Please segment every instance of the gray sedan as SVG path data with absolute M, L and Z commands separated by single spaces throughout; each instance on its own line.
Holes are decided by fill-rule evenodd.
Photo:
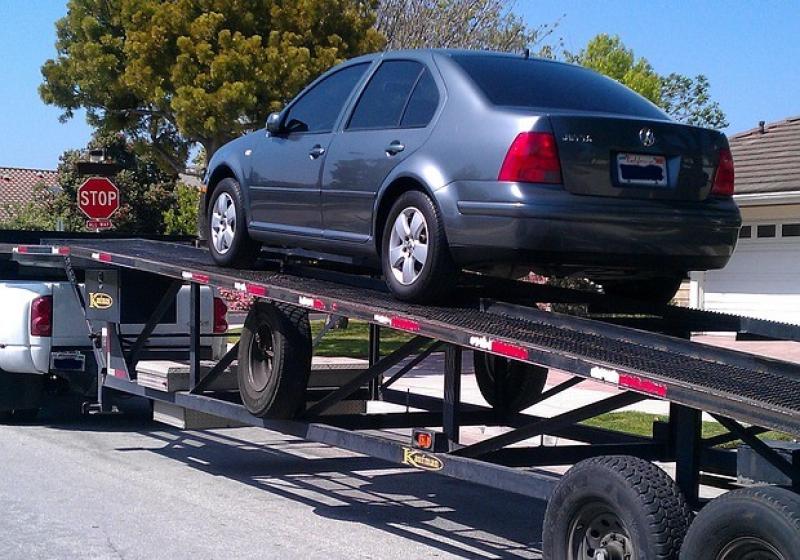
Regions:
M 659 302 L 669 301 L 687 271 L 723 268 L 735 247 L 741 218 L 733 198 L 733 164 L 726 137 L 719 132 L 675 123 L 653 104 L 613 80 L 578 66 L 517 55 L 474 51 L 424 50 L 380 53 L 357 58 L 334 67 L 305 88 L 282 112 L 270 115 L 265 128 L 232 141 L 213 154 L 206 177 L 207 236 L 212 257 L 221 266 L 249 267 L 263 245 L 280 252 L 332 259 L 381 269 L 390 290 L 400 299 L 431 302 L 449 292 L 462 268 L 504 276 L 520 276 L 531 270 L 547 276 L 581 276 L 602 284 L 606 292 Z

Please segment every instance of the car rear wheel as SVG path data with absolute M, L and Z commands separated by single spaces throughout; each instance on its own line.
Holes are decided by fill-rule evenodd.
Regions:
M 250 237 L 246 227 L 243 197 L 240 186 L 236 180 L 231 178 L 226 178 L 219 182 L 213 191 L 207 211 L 206 234 L 210 253 L 215 262 L 220 265 L 237 268 L 245 268 L 250 266 L 254 263 L 260 252 L 260 244 Z
M 447 293 L 455 283 L 457 272 L 450 255 L 440 214 L 433 202 L 427 195 L 418 191 L 408 191 L 399 197 L 392 206 L 383 229 L 381 258 L 383 272 L 386 283 L 391 291 L 398 299 L 423 303 L 433 301 Z
M 680 274 L 635 280 L 601 282 L 605 293 L 614 296 L 655 304 L 666 305 L 673 299 L 679 288 L 685 275 Z

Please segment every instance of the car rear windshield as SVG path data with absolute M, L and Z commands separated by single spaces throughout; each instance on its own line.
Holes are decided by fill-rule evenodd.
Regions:
M 483 92 L 492 104 L 503 106 L 560 109 L 604 112 L 658 119 L 667 119 L 665 114 L 644 98 L 615 81 L 581 67 L 540 60 L 497 56 L 453 55 L 453 59 L 464 70 Z

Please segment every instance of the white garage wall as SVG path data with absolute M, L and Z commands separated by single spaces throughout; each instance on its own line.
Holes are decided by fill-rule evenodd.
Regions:
M 751 226 L 751 239 L 741 239 L 733 256 L 725 269 L 693 275 L 692 304 L 706 309 L 792 323 L 800 324 L 800 235 L 782 236 L 782 225 L 800 223 L 800 210 L 797 215 L 783 207 L 780 213 L 782 220 L 758 220 L 748 221 L 748 217 L 766 216 L 763 207 L 756 212 L 743 211 L 746 226 Z M 776 234 L 774 238 L 759 238 L 756 231 L 759 225 L 775 225 Z

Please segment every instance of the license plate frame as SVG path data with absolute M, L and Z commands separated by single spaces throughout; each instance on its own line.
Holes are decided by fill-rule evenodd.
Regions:
M 616 172 L 618 183 L 623 186 L 652 187 L 665 188 L 669 186 L 667 164 L 666 157 L 661 155 L 621 152 L 616 154 Z

